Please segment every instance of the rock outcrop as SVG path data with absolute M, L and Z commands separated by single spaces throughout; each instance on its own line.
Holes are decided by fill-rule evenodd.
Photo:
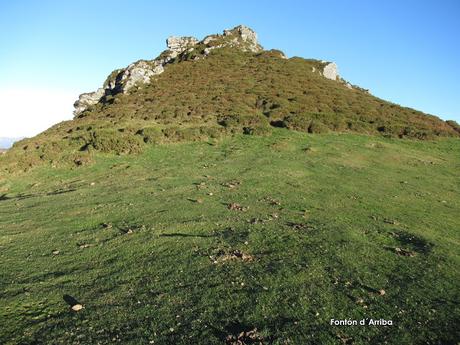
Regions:
M 241 25 L 229 30 L 224 30 L 224 36 L 233 36 L 240 37 L 246 44 L 247 42 L 247 47 L 246 47 L 249 51 L 257 53 L 258 52 L 262 50 L 262 48 L 258 42 L 257 34 L 253 30 L 246 26 L 242 25 Z
M 182 37 L 170 36 L 166 41 L 168 49 L 170 50 L 172 54 L 170 55 L 174 55 L 176 56 L 180 53 L 194 46 L 199 42 L 196 38 L 192 37 Z
M 84 93 L 80 95 L 78 100 L 74 103 L 74 115 L 77 116 L 83 112 L 90 106 L 95 104 L 99 102 L 99 101 L 105 94 L 105 89 L 100 87 L 97 91 L 89 93 Z
M 337 63 L 332 62 L 326 64 L 323 69 L 323 73 L 322 73 L 325 78 L 333 80 L 337 80 L 338 74 L 338 68 L 336 64 Z
M 208 36 L 201 41 L 193 37 L 181 37 L 171 36 L 166 41 L 168 49 L 161 53 L 156 59 L 147 61 L 141 60 L 130 65 L 125 68 L 112 72 L 106 80 L 103 87 L 94 92 L 81 94 L 78 99 L 74 104 L 74 116 L 79 117 L 91 106 L 106 100 L 108 96 L 113 96 L 120 93 L 127 93 L 136 86 L 143 84 L 147 84 L 151 82 L 151 78 L 162 73 L 166 65 L 181 57 L 181 54 L 200 49 L 202 50 L 195 56 L 195 60 L 208 56 L 213 50 L 225 47 L 236 47 L 244 51 L 256 53 L 263 50 L 262 46 L 258 43 L 257 34 L 247 26 L 241 25 L 229 30 L 224 30 L 223 35 L 212 35 Z

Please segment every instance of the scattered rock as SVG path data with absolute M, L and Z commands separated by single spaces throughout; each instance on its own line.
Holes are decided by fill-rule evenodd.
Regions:
M 232 250 L 228 251 L 221 250 L 215 255 L 213 255 L 209 256 L 209 257 L 213 263 L 217 264 L 218 263 L 226 262 L 236 260 L 240 260 L 244 262 L 249 262 L 254 260 L 254 257 L 237 249 Z
M 399 224 L 398 221 L 391 219 L 384 219 L 383 222 L 389 224 L 393 225 L 397 225 Z
M 60 251 L 59 250 L 56 250 L 52 251 L 52 254 L 55 255 L 59 255 L 60 253 Z
M 384 289 L 380 289 L 379 291 L 379 295 L 382 296 L 383 296 L 387 293 L 386 292 Z
M 206 182 L 198 182 L 200 183 L 195 183 L 197 189 L 202 189 L 206 187 Z
M 398 255 L 401 256 L 414 257 L 416 254 L 413 252 L 409 250 L 403 249 L 398 247 L 394 247 L 396 248 L 393 248 L 394 252 Z
M 268 196 L 269 197 L 265 197 L 263 200 L 269 203 L 270 205 L 275 206 L 280 206 L 281 204 L 281 202 L 280 201 Z
M 228 204 L 228 209 L 231 210 L 241 211 L 244 212 L 248 210 L 248 207 L 244 207 L 237 203 L 232 203 Z
M 84 307 L 79 301 L 72 296 L 67 294 L 65 294 L 64 296 L 63 294 L 63 299 L 70 307 L 73 311 L 77 312 L 83 309 Z
M 84 308 L 83 305 L 79 304 L 76 304 L 72 306 L 71 309 L 76 312 L 77 312 L 83 309 Z
M 226 344 L 229 345 L 238 345 L 255 344 L 262 345 L 264 344 L 263 340 L 264 340 L 262 336 L 258 333 L 257 328 L 252 329 L 254 330 L 247 331 L 243 331 L 236 335 L 228 335 L 226 338 Z
M 203 199 L 199 198 L 195 199 L 191 198 L 186 199 L 188 200 L 195 203 L 199 203 L 199 204 L 203 203 Z
M 231 180 L 233 181 L 229 181 L 222 184 L 222 186 L 226 187 L 230 189 L 232 189 L 236 188 L 240 186 L 241 182 L 236 180 Z
M 289 222 L 286 224 L 293 229 L 298 231 L 302 231 L 313 230 L 317 228 L 315 226 L 303 223 L 299 223 Z

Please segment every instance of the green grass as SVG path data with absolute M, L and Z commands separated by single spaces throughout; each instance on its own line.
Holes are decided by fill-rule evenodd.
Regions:
M 275 128 L 272 134 L 262 137 L 241 135 L 216 141 L 149 146 L 142 154 L 121 156 L 97 153 L 92 164 L 72 168 L 41 166 L 30 172 L 0 175 L 0 344 L 225 344 L 227 336 L 255 329 L 265 344 L 455 344 L 460 340 L 458 299 L 459 279 L 460 143 L 459 139 L 441 139 L 435 142 L 398 140 L 348 134 L 311 135 Z M 339 327 L 329 325 L 331 318 L 368 318 L 393 320 L 394 326 Z M 73 312 L 62 297 L 67 294 L 84 304 L 84 310 Z M 251 259 L 226 260 L 236 249 Z M 244 210 L 231 209 L 227 205 L 237 203 Z
M 325 79 L 320 72 L 324 64 L 317 60 L 297 58 L 282 59 L 277 52 L 267 51 L 255 54 L 244 52 L 236 48 L 214 49 L 209 56 L 195 61 L 189 60 L 185 57 L 167 65 L 164 72 L 152 78 L 151 83 L 130 89 L 128 94 L 109 95 L 73 120 L 60 123 L 33 138 L 21 140 L 14 145 L 9 164 L 2 167 L 10 171 L 25 170 L 44 164 L 71 164 L 76 160 L 88 159 L 87 154 L 91 151 L 120 154 L 143 152 L 150 144 L 189 141 L 205 141 L 209 139 L 244 133 L 267 135 L 275 127 L 284 127 L 292 130 L 311 133 L 325 133 L 330 132 L 370 134 L 388 137 L 430 140 L 437 137 L 460 137 L 460 126 L 454 121 L 444 121 L 434 116 L 382 100 L 359 88 L 348 89 L 344 82 Z M 108 79 L 117 75 L 115 70 Z

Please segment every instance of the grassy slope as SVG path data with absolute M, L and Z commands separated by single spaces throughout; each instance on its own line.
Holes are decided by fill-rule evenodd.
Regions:
M 154 78 L 151 84 L 142 86 L 137 90 L 130 90 L 130 94 L 119 94 L 114 97 L 108 96 L 106 102 L 95 106 L 79 118 L 58 124 L 39 135 L 16 143 L 9 155 L 8 168 L 13 171 L 26 169 L 43 164 L 58 164 L 91 159 L 91 151 L 116 153 L 141 152 L 153 143 L 161 142 L 196 141 L 225 136 L 246 131 L 263 134 L 271 131 L 272 126 L 279 126 L 303 132 L 324 133 L 329 131 L 350 132 L 409 138 L 428 139 L 438 136 L 459 136 L 458 125 L 452 122 L 447 123 L 435 117 L 379 99 L 360 89 L 349 89 L 341 82 L 329 80 L 318 74 L 322 67 L 319 61 L 299 58 L 281 59 L 278 54 L 268 51 L 258 54 L 244 53 L 237 49 L 222 48 L 214 51 L 208 57 L 195 61 L 186 60 L 168 65 L 164 73 Z
M 282 344 L 377 344 L 454 344 L 459 340 L 458 325 L 459 258 L 458 235 L 460 207 L 459 140 L 445 139 L 434 142 L 414 142 L 354 135 L 310 135 L 278 129 L 269 137 L 237 136 L 212 145 L 206 142 L 152 147 L 139 156 L 97 155 L 97 164 L 73 169 L 41 168 L 21 176 L 7 175 L 0 180 L 0 288 L 0 344 L 101 344 L 117 342 L 124 344 L 223 344 L 227 335 L 257 328 L 267 343 Z M 360 318 L 393 319 L 394 327 L 329 327 L 330 318 Z M 220 261 L 219 253 L 237 249 L 255 258 L 251 261 Z M 86 307 L 79 313 L 72 312 L 63 300 L 63 294 L 72 295 Z M 239 203 L 246 211 L 228 210 L 227 203 Z M 397 255 L 394 248 L 408 250 L 414 257 Z

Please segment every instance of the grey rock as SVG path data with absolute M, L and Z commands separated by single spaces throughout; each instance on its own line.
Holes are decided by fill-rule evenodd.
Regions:
M 191 37 L 182 37 L 170 36 L 166 41 L 168 49 L 173 52 L 179 53 L 197 44 L 198 42 L 197 38 Z
M 216 40 L 217 38 L 218 40 L 219 35 L 208 35 L 210 36 L 206 36 L 201 42 L 206 45 L 210 44 L 211 42 Z
M 150 79 L 152 76 L 161 74 L 164 70 L 163 64 L 159 63 L 148 63 L 144 61 L 139 61 L 128 66 L 123 73 L 121 77 L 121 89 L 123 93 L 127 93 L 134 85 L 142 83 L 142 84 L 146 84 L 150 83 Z
M 241 38 L 242 41 L 246 43 L 247 47 L 248 50 L 252 52 L 259 52 L 263 49 L 259 43 L 258 40 L 256 32 L 249 28 L 249 27 L 242 25 L 240 25 L 230 30 L 224 30 L 224 36 L 228 36 L 235 35 L 240 38 Z
M 80 95 L 78 100 L 74 103 L 74 109 L 75 107 L 74 114 L 76 116 L 78 116 L 90 106 L 98 103 L 100 100 L 105 94 L 105 89 L 100 87 L 97 91 L 89 93 L 84 93 Z
M 328 79 L 335 80 L 337 80 L 338 74 L 338 69 L 337 65 L 333 62 L 326 64 L 323 69 L 323 76 Z
M 198 60 L 207 56 L 212 50 L 228 46 L 233 47 L 237 47 L 243 51 L 258 52 L 264 50 L 258 42 L 256 33 L 248 27 L 243 25 L 240 25 L 230 30 L 224 30 L 223 35 L 210 35 L 206 37 L 200 42 L 195 37 L 181 37 L 171 36 L 166 41 L 168 49 L 155 59 L 149 61 L 141 60 L 130 65 L 125 68 L 114 71 L 106 80 L 103 87 L 94 92 L 81 94 L 78 99 L 74 104 L 74 115 L 79 116 L 91 106 L 100 102 L 104 102 L 105 97 L 115 95 L 121 93 L 127 93 L 136 86 L 150 83 L 152 77 L 162 73 L 166 65 L 186 51 L 191 52 L 197 44 L 201 43 L 207 46 L 204 50 L 204 54 L 199 56 L 195 56 L 193 60 Z M 211 45 L 217 39 L 225 38 L 221 44 Z

